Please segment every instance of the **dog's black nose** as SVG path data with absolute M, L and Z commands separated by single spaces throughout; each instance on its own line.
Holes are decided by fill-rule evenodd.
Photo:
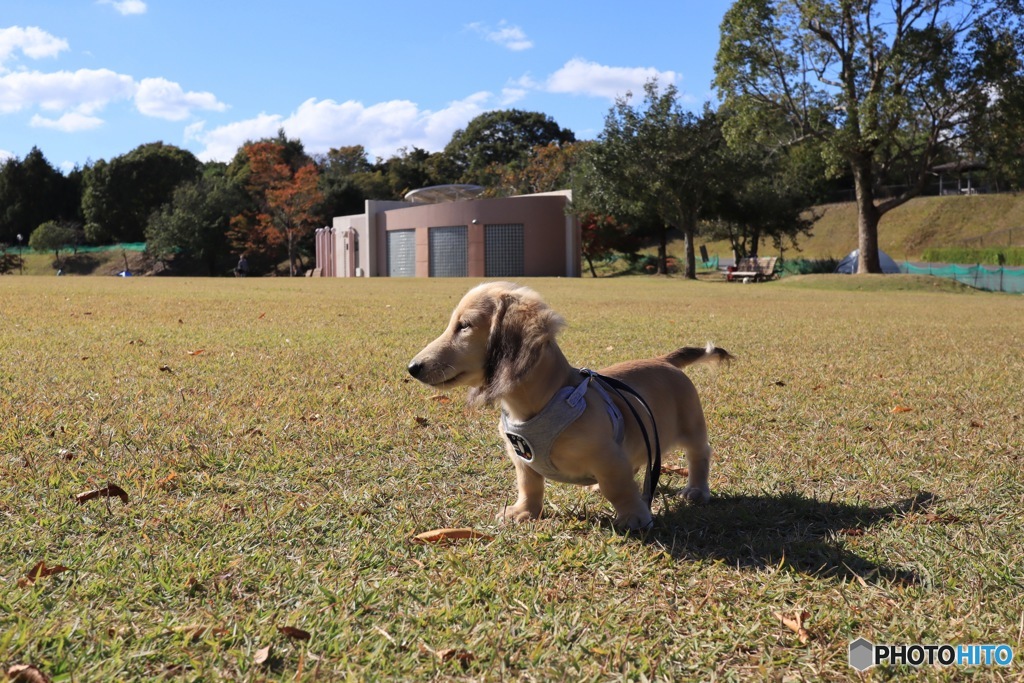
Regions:
M 408 371 L 411 376 L 418 379 L 423 369 L 423 364 L 419 362 L 413 361 L 408 366 Z

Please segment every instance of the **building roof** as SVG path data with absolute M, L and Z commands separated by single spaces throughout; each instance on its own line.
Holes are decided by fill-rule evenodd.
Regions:
M 406 201 L 427 204 L 433 204 L 473 199 L 480 195 L 484 190 L 483 186 L 468 184 L 447 184 L 427 187 L 410 191 L 403 196 Z

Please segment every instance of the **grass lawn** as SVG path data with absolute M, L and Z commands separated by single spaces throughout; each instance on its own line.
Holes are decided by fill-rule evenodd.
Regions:
M 739 357 L 730 368 L 693 367 L 715 449 L 710 506 L 694 508 L 679 504 L 680 476 L 664 474 L 655 531 L 640 539 L 610 528 L 610 506 L 595 493 L 557 483 L 549 487 L 543 521 L 498 526 L 495 511 L 514 499 L 514 472 L 500 450 L 495 409 L 469 409 L 462 391 L 443 396 L 406 378 L 405 363 L 442 328 L 470 280 L 187 279 L 0 276 L 0 516 L 5 560 L 0 576 L 0 667 L 33 664 L 53 680 L 503 680 L 556 681 L 766 679 L 846 680 L 848 642 L 1010 644 L 1017 655 L 1011 667 L 875 668 L 868 677 L 1020 680 L 1024 622 L 1024 505 L 1023 297 L 934 288 L 924 279 L 795 278 L 756 286 L 637 277 L 529 282 L 571 322 L 561 341 L 571 363 L 593 367 L 712 340 Z M 412 545 L 413 534 L 441 527 L 472 527 L 494 537 L 446 545 Z M 112 485 L 125 493 L 76 502 L 76 496 Z M 802 639 L 778 615 L 805 616 Z

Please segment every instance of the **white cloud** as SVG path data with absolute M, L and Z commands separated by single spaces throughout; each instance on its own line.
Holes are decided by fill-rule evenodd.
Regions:
M 106 69 L 81 69 L 73 72 L 63 71 L 48 73 L 24 71 L 0 75 L 0 113 L 10 113 L 36 106 L 48 111 L 74 111 L 81 114 L 90 115 L 100 110 L 113 101 L 129 99 L 134 95 L 137 86 L 132 78 Z
M 11 152 L 0 148 L 0 163 L 2 163 L 8 159 L 13 158 L 15 155 Z
M 533 43 L 519 26 L 509 25 L 503 19 L 495 30 L 490 27 L 479 22 L 468 24 L 467 28 L 480 34 L 487 40 L 513 51 L 521 51 L 533 48 Z
M 605 98 L 612 100 L 629 92 L 636 94 L 643 92 L 644 84 L 655 77 L 661 84 L 674 84 L 681 78 L 675 71 L 661 71 L 648 67 L 611 67 L 576 58 L 571 60 L 549 77 L 543 86 L 544 90 L 552 93 L 582 95 Z
M 185 120 L 196 110 L 223 111 L 228 108 L 210 92 L 185 92 L 179 84 L 160 78 L 149 78 L 137 83 L 132 77 L 105 69 L 82 69 L 74 72 L 62 71 L 47 73 L 32 71 L 19 71 L 0 75 L 0 115 L 37 107 L 47 112 L 60 112 L 65 115 L 57 119 L 40 117 L 32 125 L 69 131 L 86 130 L 103 122 L 94 115 L 113 102 L 134 99 L 138 111 L 144 115 L 174 121 Z
M 506 87 L 502 89 L 501 106 L 509 106 L 523 99 L 527 94 L 527 90 L 522 88 Z
M 4 70 L 2 65 L 18 51 L 33 59 L 38 59 L 57 56 L 61 52 L 70 49 L 67 41 L 56 37 L 37 27 L 27 27 L 14 26 L 0 29 L 0 74 Z
M 220 126 L 208 132 L 204 132 L 204 126 L 195 124 L 186 128 L 186 139 L 193 139 L 205 145 L 204 150 L 197 156 L 204 161 L 230 161 L 240 146 L 247 141 L 274 136 L 282 124 L 282 116 L 261 113 L 257 117 Z
M 46 128 L 71 133 L 94 129 L 100 127 L 104 123 L 103 119 L 76 112 L 69 112 L 56 119 L 51 119 L 38 115 L 34 115 L 30 122 L 31 126 L 37 128 Z
M 393 100 L 368 106 L 356 101 L 339 102 L 312 98 L 304 102 L 289 116 L 262 114 L 254 118 L 221 126 L 207 132 L 202 124 L 195 124 L 186 129 L 186 137 L 203 143 L 204 149 L 197 155 L 204 160 L 229 161 L 244 142 L 274 136 L 282 127 L 289 137 L 301 139 L 308 153 L 321 153 L 340 146 L 362 144 L 371 157 L 388 158 L 400 148 L 414 146 L 431 151 L 441 150 L 456 130 L 484 111 L 493 96 L 489 93 L 481 92 L 454 102 L 439 111 L 422 110 L 416 103 L 405 100 Z
M 188 118 L 195 109 L 211 111 L 223 111 L 227 109 L 226 105 L 218 101 L 211 92 L 185 92 L 179 84 L 162 78 L 146 78 L 141 81 L 135 94 L 135 104 L 139 111 L 145 115 L 172 121 L 180 121 Z
M 146 3 L 142 0 L 98 0 L 100 4 L 111 5 L 116 11 L 122 15 L 136 15 L 146 13 L 147 9 Z

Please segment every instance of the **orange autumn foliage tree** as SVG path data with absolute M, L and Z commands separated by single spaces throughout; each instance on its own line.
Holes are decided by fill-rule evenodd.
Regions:
M 253 208 L 234 217 L 231 221 L 231 237 L 235 247 L 247 254 L 250 260 L 275 265 L 287 255 L 290 275 L 297 275 L 299 271 L 298 245 L 301 239 L 310 235 L 318 224 L 317 208 L 323 199 L 318 187 L 319 172 L 311 160 L 296 169 L 286 162 L 284 146 L 272 141 L 262 141 L 247 145 L 244 150 L 248 160 L 249 170 L 246 187 L 253 201 Z

